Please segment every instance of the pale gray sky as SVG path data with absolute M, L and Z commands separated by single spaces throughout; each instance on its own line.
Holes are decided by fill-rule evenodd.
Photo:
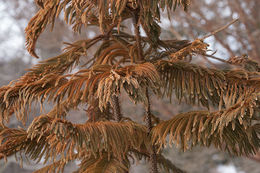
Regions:
M 25 49 L 25 42 L 23 30 L 21 30 L 19 25 L 21 25 L 21 23 L 18 23 L 5 11 L 7 7 L 6 7 L 5 3 L 1 2 L 0 3 L 0 34 L 1 32 L 0 39 L 0 59 L 4 59 L 15 58 L 17 57 L 16 53 Z

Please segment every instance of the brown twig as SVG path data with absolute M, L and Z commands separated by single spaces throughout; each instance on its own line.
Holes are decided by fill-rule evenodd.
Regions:
M 207 35 L 201 38 L 200 40 L 203 40 L 214 35 L 219 32 L 226 29 L 227 28 L 239 20 L 239 18 L 233 20 L 232 21 L 224 26 L 221 27 Z
M 230 63 L 229 62 L 223 59 L 217 57 L 213 55 L 206 54 L 202 54 L 205 56 L 216 60 L 226 63 Z
M 146 88 L 147 105 L 146 106 L 146 125 L 148 129 L 148 135 L 150 135 L 152 128 L 153 127 L 151 118 L 152 118 L 150 107 L 150 100 L 148 90 L 148 88 Z M 157 160 L 156 148 L 155 145 L 152 145 L 152 151 L 150 153 L 150 157 L 151 169 L 151 173 L 158 173 Z

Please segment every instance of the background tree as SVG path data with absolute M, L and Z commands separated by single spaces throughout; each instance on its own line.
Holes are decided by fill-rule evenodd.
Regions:
M 179 9 L 177 13 L 171 14 L 175 16 L 171 20 L 171 22 L 167 23 L 168 27 L 167 26 L 166 30 L 171 33 L 173 37 L 180 39 L 186 38 L 187 39 L 195 39 L 199 37 L 216 29 L 216 26 L 220 26 L 224 25 L 230 21 L 234 19 L 239 17 L 239 21 L 230 27 L 219 33 L 210 38 L 214 43 L 211 47 L 217 48 L 219 53 L 218 55 L 222 58 L 226 58 L 243 54 L 247 54 L 251 57 L 260 62 L 260 52 L 257 46 L 258 39 L 260 36 L 260 30 L 259 26 L 260 22 L 260 16 L 259 11 L 260 2 L 257 0 L 220 0 L 216 1 L 208 0 L 199 0 L 191 4 L 191 10 L 185 13 Z
M 0 89 L 0 101 L 2 126 L 1 133 L 2 143 L 0 149 L 1 157 L 6 157 L 19 151 L 23 152 L 33 160 L 40 160 L 44 157 L 46 161 L 51 161 L 50 165 L 43 168 L 37 172 L 45 172 L 49 170 L 62 169 L 70 161 L 77 159 L 81 162 L 78 172 L 123 172 L 128 171 L 130 158 L 140 159 L 147 158 L 151 161 L 152 172 L 157 172 L 158 163 L 163 169 L 182 172 L 160 154 L 166 144 L 174 142 L 178 144 L 185 150 L 197 145 L 208 146 L 213 144 L 220 149 L 239 155 L 248 155 L 256 152 L 259 148 L 258 100 L 259 94 L 259 76 L 257 64 L 250 59 L 240 61 L 240 69 L 223 71 L 215 69 L 211 69 L 195 65 L 190 62 L 195 54 L 205 55 L 208 46 L 201 38 L 191 42 L 184 40 L 163 40 L 159 39 L 161 27 L 157 24 L 160 20 L 160 9 L 170 11 L 180 3 L 186 11 L 189 1 L 154 1 L 150 5 L 150 1 L 42 1 L 36 2 L 41 9 L 30 22 L 26 30 L 28 51 L 34 56 L 38 57 L 35 51 L 36 41 L 48 24 L 54 24 L 55 17 L 64 9 L 66 22 L 72 25 L 75 32 L 80 32 L 82 25 L 97 25 L 100 29 L 100 34 L 92 39 L 80 40 L 68 45 L 65 52 L 58 56 L 46 60 L 37 65 L 19 79 L 11 84 Z M 196 111 L 180 114 L 167 121 L 163 121 L 151 113 L 150 96 L 153 94 L 159 97 L 170 97 L 175 94 L 179 101 L 184 100 L 191 104 L 201 104 L 209 109 L 209 105 L 218 105 L 220 110 L 213 112 L 205 111 Z M 34 119 L 27 130 L 6 128 L 5 124 L 14 111 L 18 120 L 26 123 L 27 113 L 35 99 L 43 105 L 45 100 L 52 101 L 57 104 L 51 111 Z M 119 95 L 124 89 L 133 101 L 144 104 L 146 112 L 146 127 L 130 118 L 121 113 Z M 74 124 L 65 119 L 69 110 L 87 105 L 88 121 L 84 124 Z M 133 20 L 134 30 L 134 35 L 123 32 L 125 22 Z M 90 55 L 88 50 L 94 45 L 99 45 L 98 49 Z M 144 31 L 147 36 L 140 36 L 140 26 Z M 85 59 L 84 65 L 79 67 L 80 59 Z M 69 71 L 74 67 L 75 71 Z M 169 134 L 169 140 L 165 139 Z

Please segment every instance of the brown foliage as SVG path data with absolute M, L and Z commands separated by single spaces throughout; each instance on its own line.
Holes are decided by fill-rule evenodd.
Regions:
M 186 11 L 190 0 L 161 1 L 109 0 L 36 0 L 40 8 L 38 12 L 31 20 L 26 28 L 27 48 L 30 54 L 36 57 L 35 48 L 36 41 L 48 24 L 54 25 L 55 19 L 63 10 L 66 22 L 73 26 L 74 32 L 79 32 L 83 26 L 95 25 L 100 28 L 101 34 L 91 39 L 77 41 L 73 43 L 69 43 L 63 54 L 43 61 L 33 67 L 21 78 L 0 89 L 0 118 L 1 122 L 0 133 L 0 159 L 19 152 L 23 153 L 31 159 L 39 162 L 42 158 L 53 163 L 35 172 L 48 172 L 62 171 L 68 162 L 76 160 L 80 161 L 79 169 L 75 172 L 128 172 L 130 165 L 130 159 L 136 160 L 149 159 L 152 164 L 151 172 L 158 172 L 157 164 L 163 170 L 175 172 L 183 172 L 163 156 L 161 152 L 167 144 L 177 143 L 185 150 L 197 145 L 209 146 L 213 144 L 220 149 L 238 155 L 249 155 L 258 151 L 260 146 L 259 132 L 259 114 L 260 76 L 258 64 L 252 61 L 242 61 L 236 70 L 222 70 L 204 67 L 193 64 L 194 55 L 205 55 L 208 50 L 208 45 L 204 43 L 203 39 L 197 39 L 190 42 L 186 40 L 160 40 L 161 28 L 158 24 L 160 20 L 160 12 L 165 9 L 169 12 L 181 3 Z M 218 106 L 219 110 L 214 112 L 206 111 L 197 111 L 184 113 L 174 116 L 171 120 L 163 121 L 153 116 L 150 101 L 150 94 L 155 94 L 158 98 L 167 97 L 171 98 L 173 93 L 180 102 L 183 98 L 188 104 L 200 104 L 205 107 Z M 54 108 L 49 113 L 40 115 L 33 120 L 27 130 L 6 128 L 6 124 L 14 111 L 18 120 L 25 123 L 32 104 L 36 99 L 43 106 L 46 100 L 54 104 Z M 119 96 L 123 89 L 134 103 L 142 103 L 146 111 L 146 126 L 136 122 L 131 117 L 127 118 L 121 113 Z M 90 119 L 85 124 L 75 124 L 65 119 L 69 110 L 78 108 L 80 104 L 88 107 L 87 113 Z M 135 29 L 134 35 L 122 31 L 123 21 L 132 18 Z M 95 45 L 97 51 L 92 55 L 88 56 L 88 50 Z M 140 36 L 140 25 L 144 30 L 147 37 Z M 80 59 L 87 59 L 83 66 L 79 66 Z M 236 65 L 233 58 L 226 62 Z M 110 117 L 110 112 L 114 112 L 114 118 Z M 247 69 L 248 65 L 255 68 Z

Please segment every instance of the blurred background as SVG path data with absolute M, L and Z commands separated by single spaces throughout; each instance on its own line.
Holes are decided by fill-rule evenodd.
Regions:
M 239 18 L 239 21 L 225 30 L 205 40 L 210 46 L 212 52 L 217 51 L 214 56 L 224 59 L 245 54 L 260 63 L 260 48 L 258 47 L 260 43 L 260 0 L 197 0 L 192 2 L 189 12 L 186 13 L 180 8 L 171 13 L 171 20 L 163 12 L 161 25 L 163 30 L 161 35 L 162 39 L 184 39 L 193 40 L 201 37 L 228 23 L 234 19 Z M 6 85 L 12 80 L 16 79 L 25 73 L 25 69 L 29 68 L 39 61 L 31 57 L 25 50 L 25 43 L 24 30 L 31 17 L 38 11 L 33 0 L 9 0 L 7 1 L 0 1 L 0 86 Z M 177 166 L 190 173 L 260 173 L 260 155 L 256 155 L 249 158 L 245 157 L 236 157 L 212 148 L 202 148 L 198 147 L 184 153 L 173 147 L 174 148 L 167 148 L 165 154 Z M 63 42 L 72 42 L 80 38 L 83 39 L 92 37 L 98 33 L 98 28 L 91 28 L 86 31 L 82 30 L 81 35 L 73 33 L 70 27 L 64 23 L 62 17 L 56 20 L 56 24 L 52 33 L 49 28 L 42 34 L 37 44 L 37 52 L 42 60 L 60 54 L 64 46 Z M 197 108 L 188 106 L 184 104 L 171 103 L 167 100 L 159 101 L 155 97 L 152 101 L 154 115 L 160 115 L 163 119 L 168 119 L 178 113 Z M 12 156 L 7 164 L 0 160 L 0 173 L 29 173 L 38 168 L 31 163 L 25 163 L 22 169 Z M 140 105 L 134 105 L 123 95 L 120 99 L 125 102 L 122 106 L 124 114 L 132 117 L 141 122 L 144 111 Z M 86 118 L 85 113 L 81 111 L 72 111 L 70 118 L 73 116 L 73 122 L 83 122 Z M 217 68 L 224 65 L 219 61 L 200 58 L 195 62 L 209 66 L 213 66 L 212 62 L 217 63 Z M 134 166 L 131 172 L 145 172 L 146 164 L 142 162 Z M 10 122 L 10 127 L 16 127 L 20 124 L 13 118 Z M 66 172 L 71 172 L 76 165 L 72 164 L 66 168 Z M 126 28 L 131 32 L 131 26 L 126 24 Z M 36 114 L 30 117 L 39 115 L 36 110 Z

